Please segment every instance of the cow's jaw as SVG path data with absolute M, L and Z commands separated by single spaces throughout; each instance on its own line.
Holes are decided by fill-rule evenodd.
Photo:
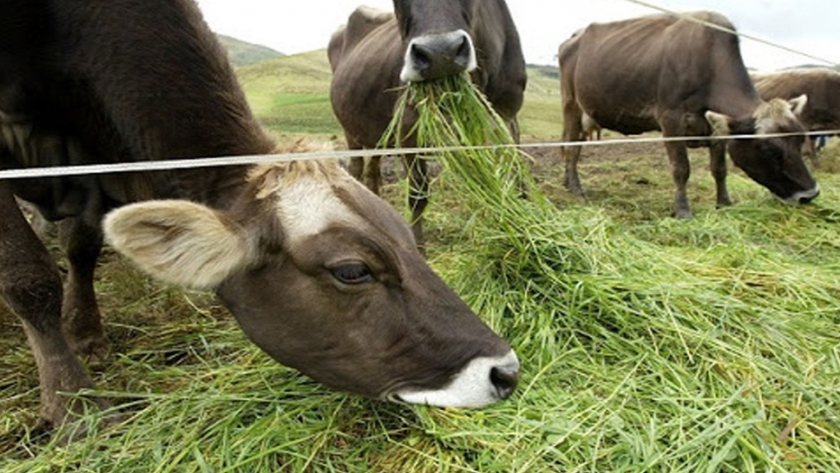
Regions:
M 470 35 L 465 31 L 460 29 L 452 32 L 425 35 L 412 39 L 407 46 L 400 78 L 404 82 L 418 82 L 436 79 L 465 72 L 471 72 L 477 68 L 477 60 L 474 46 Z
M 506 355 L 499 357 L 479 357 L 472 360 L 443 388 L 434 390 L 415 390 L 408 388 L 398 391 L 388 397 L 393 400 L 416 404 L 423 404 L 433 406 L 467 408 L 480 408 L 506 398 L 513 392 L 518 380 L 519 362 L 514 352 L 510 351 Z

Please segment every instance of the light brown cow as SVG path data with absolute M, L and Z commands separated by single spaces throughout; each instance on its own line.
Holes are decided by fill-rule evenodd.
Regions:
M 774 98 L 791 99 L 804 94 L 808 96 L 808 101 L 799 117 L 801 123 L 807 131 L 836 130 L 840 129 L 840 72 L 827 68 L 803 68 L 799 69 L 789 69 L 766 73 L 751 72 L 750 75 L 759 93 L 764 100 L 770 100 Z M 809 137 L 804 150 L 806 154 L 811 156 L 816 163 L 816 151 L 813 137 Z
M 405 221 L 390 207 L 332 162 L 303 162 L 291 164 L 198 169 L 178 171 L 0 181 L 0 295 L 22 321 L 39 370 L 42 419 L 60 425 L 77 408 L 58 392 L 76 392 L 94 385 L 73 352 L 92 352 L 105 341 L 92 285 L 93 272 L 102 243 L 99 219 L 112 208 L 104 223 L 108 241 L 144 269 L 165 281 L 215 291 L 251 339 L 272 357 L 332 387 L 377 398 L 446 406 L 480 407 L 510 395 L 517 381 L 519 363 L 509 345 L 495 334 L 435 275 L 425 262 Z M 221 47 L 191 0 L 28 1 L 13 0 L 0 4 L 0 164 L 3 168 L 271 153 L 276 147 L 252 114 Z M 24 218 L 14 198 L 15 194 L 37 205 L 43 216 L 66 221 L 64 243 L 71 268 L 63 290 L 57 267 Z
M 604 24 L 593 23 L 560 45 L 559 54 L 564 120 L 564 141 L 576 141 L 582 138 L 582 117 L 587 114 L 601 127 L 627 134 L 661 130 L 665 137 L 696 136 L 702 138 L 691 142 L 666 142 L 666 146 L 676 187 L 674 215 L 687 219 L 691 214 L 685 187 L 690 172 L 686 146 L 709 146 L 711 167 L 716 184 L 718 206 L 730 205 L 731 201 L 726 186 L 726 147 L 735 164 L 784 202 L 808 202 L 819 194 L 819 188 L 802 160 L 801 137 L 758 139 L 708 140 L 703 137 L 802 131 L 802 126 L 797 119 L 807 101 L 805 95 L 787 102 L 778 99 L 763 103 L 753 86 L 742 61 L 737 36 L 700 24 L 706 23 L 733 30 L 732 24 L 722 15 L 711 12 L 697 12 L 684 15 L 655 15 Z M 566 186 L 575 194 L 583 196 L 577 171 L 581 147 L 573 147 L 564 152 L 566 161 Z

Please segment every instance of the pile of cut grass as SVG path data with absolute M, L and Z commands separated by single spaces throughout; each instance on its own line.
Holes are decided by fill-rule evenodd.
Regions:
M 441 153 L 453 194 L 471 210 L 462 253 L 446 273 L 470 304 L 508 338 L 520 353 L 528 386 L 520 398 L 520 416 L 528 405 L 548 432 L 560 425 L 531 466 L 564 470 L 589 469 L 597 471 L 726 471 L 832 469 L 840 466 L 840 418 L 834 414 L 840 402 L 840 306 L 840 262 L 835 255 L 840 246 L 837 207 L 789 208 L 762 202 L 756 207 L 739 206 L 686 222 L 666 219 L 628 229 L 599 210 L 580 206 L 558 209 L 551 204 L 530 178 L 516 149 L 504 149 Z M 464 144 L 511 143 L 503 125 L 466 80 L 453 80 L 448 84 L 417 84 L 405 96 L 422 117 L 414 130 L 420 146 L 455 146 Z M 523 452 L 535 446 L 522 442 Z M 523 187 L 529 199 L 519 199 Z
M 0 470 L 14 472 L 93 471 L 126 472 L 213 471 L 565 472 L 838 471 L 840 465 L 840 339 L 838 335 L 840 284 L 840 237 L 835 227 L 840 219 L 840 179 L 835 175 L 821 175 L 823 194 L 815 205 L 796 209 L 749 197 L 730 209 L 702 214 L 687 222 L 665 218 L 627 222 L 600 208 L 574 204 L 558 210 L 530 179 L 527 163 L 515 148 L 442 155 L 445 171 L 433 197 L 447 212 L 428 212 L 429 226 L 447 235 L 431 262 L 471 305 L 515 347 L 523 366 L 520 388 L 510 399 L 478 411 L 402 406 L 331 392 L 269 359 L 250 344 L 211 299 L 167 289 L 154 299 L 139 299 L 156 287 L 136 273 L 125 279 L 132 292 L 107 275 L 99 284 L 108 313 L 160 311 L 168 329 L 148 326 L 130 313 L 117 324 L 111 319 L 108 330 L 126 333 L 97 383 L 128 418 L 112 427 L 94 426 L 93 434 L 66 447 L 23 440 L 3 442 Z M 503 127 L 487 116 L 481 97 L 460 80 L 447 84 L 417 85 L 407 91 L 424 118 L 414 131 L 425 145 L 510 142 Z M 3 404 L 0 437 L 27 435 L 16 415 L 9 415 Z M 34 412 L 38 394 L 20 389 L 29 399 L 28 412 Z M 12 373 L 1 373 L 0 386 L 4 393 Z M 94 412 L 84 420 L 94 424 L 103 414 Z M 450 113 L 444 122 L 428 121 Z

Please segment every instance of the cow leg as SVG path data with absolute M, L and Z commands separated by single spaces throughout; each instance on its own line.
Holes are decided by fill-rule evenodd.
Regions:
M 348 171 L 351 175 L 360 182 L 363 182 L 363 176 L 365 165 L 365 161 L 364 157 L 351 157 L 348 167 Z
M 565 146 L 561 148 L 561 155 L 565 164 L 564 185 L 571 193 L 583 199 L 585 195 L 580 183 L 577 167 L 580 158 L 581 150 L 581 146 Z M 582 112 L 575 102 L 569 102 L 564 105 L 564 118 L 563 141 L 567 143 L 580 141 L 583 133 L 582 124 Z
M 23 326 L 34 355 L 40 380 L 41 418 L 52 425 L 61 425 L 66 419 L 68 413 L 81 410 L 81 405 L 59 396 L 59 392 L 74 392 L 93 387 L 92 381 L 72 352 L 63 334 L 61 326 L 62 284 L 57 267 L 47 251 L 23 216 L 13 197 L 7 182 L 0 181 L 0 259 L 0 293 L 9 307 L 23 321 Z
M 72 349 L 77 355 L 103 357 L 107 347 L 98 306 L 93 288 L 94 273 L 97 260 L 101 252 L 103 241 L 99 227 L 87 223 L 83 217 L 66 219 L 59 224 L 60 241 L 69 262 L 69 269 L 64 288 L 64 298 L 62 308 L 62 321 L 65 334 Z
M 411 221 L 413 233 L 419 250 L 424 254 L 425 248 L 425 242 L 423 234 L 423 222 L 422 215 L 428 203 L 428 198 L 429 184 L 427 174 L 427 165 L 425 159 L 414 154 L 407 154 L 405 157 L 406 169 L 408 170 L 409 182 L 409 206 L 412 212 L 412 217 Z
M 561 148 L 561 155 L 563 158 L 565 165 L 564 186 L 577 197 L 582 198 L 586 197 L 581 185 L 577 168 L 581 152 L 581 146 L 569 146 Z
M 380 195 L 381 179 L 381 156 L 371 156 L 368 161 L 364 174 L 364 183 L 375 195 Z
M 727 174 L 726 153 L 726 145 L 724 141 L 719 140 L 712 143 L 709 148 L 710 160 L 710 169 L 716 185 L 716 204 L 717 208 L 728 206 L 732 204 L 728 191 L 726 181 Z
M 677 218 L 691 218 L 692 216 L 687 197 L 686 187 L 688 179 L 690 175 L 690 165 L 688 159 L 686 145 L 676 142 L 667 142 L 665 145 L 668 155 L 671 167 L 673 179 L 676 187 L 674 205 L 674 216 Z

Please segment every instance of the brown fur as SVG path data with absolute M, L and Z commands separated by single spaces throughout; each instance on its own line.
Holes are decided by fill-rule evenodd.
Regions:
M 807 131 L 834 130 L 840 129 L 840 72 L 825 68 L 807 68 L 782 70 L 769 73 L 752 73 L 751 77 L 759 93 L 764 100 L 769 100 L 773 98 L 791 99 L 804 94 L 808 97 L 808 101 L 799 119 Z M 810 155 L 815 164 L 816 153 L 813 137 L 809 137 L 803 153 Z
M 443 387 L 475 357 L 494 358 L 510 352 L 510 347 L 488 329 L 428 267 L 415 248 L 407 224 L 386 203 L 371 194 L 333 163 L 295 163 L 273 166 L 247 166 L 0 182 L 0 294 L 22 321 L 39 369 L 42 420 L 59 425 L 77 408 L 56 392 L 75 392 L 94 385 L 73 353 L 97 352 L 105 341 L 91 282 L 103 239 L 99 223 L 104 213 L 119 206 L 107 219 L 108 240 L 117 248 L 153 274 L 167 281 L 216 290 L 248 335 L 270 355 L 332 386 L 376 397 L 394 395 L 393 386 L 425 390 Z M 191 0 L 28 1 L 11 0 L 0 5 L 0 164 L 4 167 L 98 163 L 268 153 L 277 147 L 254 118 L 224 53 Z M 44 215 L 62 220 L 61 240 L 71 266 L 64 287 L 55 264 L 22 215 L 13 194 L 35 203 Z M 311 208 L 293 209 L 303 222 L 284 222 L 275 205 L 292 186 L 305 198 L 309 189 L 299 183 L 311 183 L 315 197 L 305 201 Z M 512 377 L 498 393 L 488 371 L 479 405 L 508 395 L 515 382 L 515 365 L 505 362 Z M 309 217 L 324 227 L 320 233 L 291 240 L 286 233 L 306 226 Z M 356 226 L 328 219 L 345 210 Z M 373 276 L 349 283 L 342 279 L 367 272 Z

